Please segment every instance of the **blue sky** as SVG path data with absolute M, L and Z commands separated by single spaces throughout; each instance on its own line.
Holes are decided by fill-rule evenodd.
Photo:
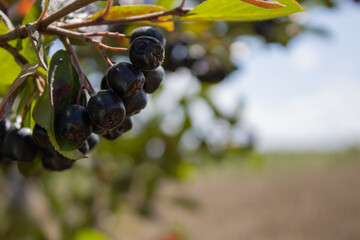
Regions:
M 230 79 L 221 87 L 234 91 L 232 95 L 240 96 L 245 99 L 244 117 L 246 126 L 252 129 L 256 134 L 259 150 L 334 150 L 360 144 L 360 29 L 358 25 L 360 21 L 360 5 L 348 1 L 339 8 L 335 9 L 316 8 L 294 17 L 304 21 L 306 25 L 322 27 L 329 32 L 329 36 L 325 38 L 311 33 L 302 34 L 292 41 L 286 49 L 274 43 L 267 47 L 255 40 L 239 42 L 238 53 L 243 57 L 239 60 L 243 65 L 242 70 L 232 75 Z

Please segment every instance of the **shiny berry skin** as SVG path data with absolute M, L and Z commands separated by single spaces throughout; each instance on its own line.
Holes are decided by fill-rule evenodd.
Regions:
M 88 139 L 87 140 L 89 147 L 89 151 L 93 149 L 99 141 L 99 136 L 96 134 L 92 133 Z
M 160 66 L 154 70 L 150 71 L 143 71 L 143 73 L 145 77 L 145 83 L 143 88 L 145 92 L 150 94 L 151 93 L 155 92 L 159 87 L 165 76 L 165 72 L 163 68 L 163 67 Z
M 62 137 L 71 142 L 80 143 L 84 141 L 91 135 L 92 131 L 92 126 L 87 109 L 79 105 L 73 104 L 69 104 L 62 109 L 59 114 L 57 120 L 57 129 Z
M 137 95 L 127 98 L 123 98 L 124 103 L 126 111 L 126 116 L 129 117 L 140 112 L 140 111 L 146 107 L 148 99 L 146 94 L 142 89 Z
M 119 127 L 109 131 L 105 134 L 104 133 L 103 137 L 109 140 L 114 140 L 121 136 L 124 133 L 128 131 L 132 128 L 133 124 L 133 122 L 132 118 L 126 118 L 123 122 Z
M 90 148 L 89 150 L 89 145 L 87 141 L 84 141 L 78 149 L 81 153 L 85 155 L 85 154 L 89 152 Z
M 39 125 L 37 124 L 35 124 L 33 131 L 33 139 L 36 145 L 43 148 L 47 147 L 50 143 L 49 136 L 48 138 L 47 131 Z
M 12 160 L 24 162 L 29 162 L 33 161 L 35 157 L 37 152 L 37 148 L 33 140 L 32 135 L 32 130 L 29 128 L 20 128 L 20 129 L 13 127 L 8 132 L 4 139 L 3 152 L 4 156 Z
M 105 90 L 109 89 L 109 86 L 107 82 L 106 75 L 104 75 L 101 81 L 100 88 L 101 90 Z
M 121 98 L 117 94 L 110 90 L 101 90 L 91 96 L 88 102 L 88 106 L 87 106 L 90 118 L 92 123 L 99 129 L 104 129 L 109 130 L 114 128 L 120 125 L 124 119 L 126 114 L 124 104 Z
M 152 27 L 146 26 L 142 26 L 144 27 L 135 28 L 137 29 L 133 30 L 130 36 L 130 42 L 134 41 L 137 38 L 143 36 L 147 36 L 155 38 L 158 40 L 165 46 L 166 42 L 166 40 L 164 36 L 159 31 Z
M 152 37 L 143 36 L 139 37 L 132 41 L 129 47 L 129 58 L 132 64 L 141 70 L 146 71 L 154 70 L 161 65 L 164 59 L 164 55 L 165 53 L 163 44 L 157 39 Z
M 108 69 L 106 76 L 107 82 L 109 87 L 117 94 L 122 97 L 129 97 L 134 95 L 138 93 L 143 87 L 145 80 L 143 73 L 137 68 L 131 64 L 123 62 L 119 62 Z
M 41 153 L 41 160 L 43 168 L 50 171 L 62 171 L 71 168 L 75 162 L 75 161 L 65 157 L 55 151 L 52 145 L 48 145 L 46 148 L 42 149 Z
M 7 119 L 3 119 L 5 120 L 0 121 L 0 154 L 2 151 L 3 145 L 5 137 L 7 133 L 10 128 L 10 123 Z

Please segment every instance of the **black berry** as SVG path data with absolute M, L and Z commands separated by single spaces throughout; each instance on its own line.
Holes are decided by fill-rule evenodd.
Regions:
M 33 161 L 36 155 L 37 149 L 32 137 L 32 130 L 29 128 L 20 128 L 20 129 L 13 127 L 8 132 L 4 139 L 3 152 L 4 156 L 12 160 L 25 162 L 29 162 Z
M 87 140 L 89 147 L 89 151 L 93 149 L 99 141 L 99 136 L 96 134 L 92 133 L 88 139 Z
M 128 131 L 132 128 L 133 124 L 133 122 L 132 118 L 126 118 L 123 122 L 119 127 L 109 131 L 105 134 L 104 133 L 103 137 L 109 140 L 114 140 L 121 136 L 124 133 Z
M 124 103 L 126 111 L 126 116 L 128 117 L 138 113 L 147 106 L 147 96 L 143 89 L 136 95 L 132 96 L 128 98 L 123 98 Z
M 68 141 L 76 143 L 80 143 L 84 141 L 91 135 L 92 131 L 92 126 L 87 109 L 79 105 L 71 104 L 64 107 L 58 115 L 57 124 L 60 135 L 64 137 Z
M 126 114 L 124 104 L 121 98 L 117 94 L 110 90 L 101 90 L 90 97 L 88 104 L 88 109 L 90 118 L 92 122 L 97 128 L 102 129 L 112 129 L 120 125 L 124 119 Z
M 165 72 L 163 68 L 163 67 L 160 66 L 154 70 L 150 71 L 143 71 L 143 73 L 145 77 L 145 83 L 143 88 L 146 93 L 152 93 L 156 91 L 159 87 L 165 76 Z
M 78 149 L 81 153 L 85 155 L 85 154 L 89 152 L 89 146 L 88 141 L 84 141 Z
M 36 145 L 43 148 L 47 147 L 50 143 L 49 138 L 47 134 L 47 131 L 39 125 L 37 124 L 35 124 L 33 131 L 33 139 Z
M 143 87 L 145 80 L 143 73 L 137 68 L 131 64 L 123 62 L 121 62 L 114 65 L 108 69 L 106 76 L 107 81 L 108 85 L 111 89 L 122 97 L 128 97 L 137 94 Z
M 101 90 L 105 90 L 109 89 L 109 86 L 107 80 L 106 75 L 104 75 L 101 81 L 100 88 Z
M 129 47 L 129 58 L 133 65 L 142 70 L 146 71 L 153 70 L 160 66 L 163 62 L 165 53 L 163 44 L 155 38 L 146 36 L 136 38 L 134 41 L 132 41 Z
M 65 157 L 60 154 L 54 150 L 53 146 L 49 144 L 46 148 L 42 149 L 42 153 L 41 160 L 43 168 L 44 168 L 50 171 L 60 171 L 68 169 L 72 167 L 75 161 Z
M 135 30 L 134 29 L 130 36 L 130 42 L 134 41 L 137 38 L 143 36 L 147 36 L 155 38 L 158 40 L 165 46 L 166 40 L 164 36 L 159 31 L 152 27 L 146 26 L 137 28 Z

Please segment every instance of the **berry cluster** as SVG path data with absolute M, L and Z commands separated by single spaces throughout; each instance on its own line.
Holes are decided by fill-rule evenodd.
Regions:
M 130 36 L 129 57 L 131 63 L 119 62 L 110 67 L 101 81 L 101 90 L 93 94 L 88 101 L 86 107 L 76 104 L 70 104 L 63 107 L 56 117 L 55 124 L 55 131 L 62 138 L 77 145 L 80 152 L 86 155 L 97 143 L 100 135 L 109 140 L 114 140 L 132 128 L 133 124 L 132 117 L 147 106 L 147 93 L 152 93 L 159 87 L 165 76 L 165 72 L 161 65 L 164 58 L 165 37 L 152 27 L 141 27 L 134 30 Z M 45 169 L 58 171 L 70 168 L 75 161 L 67 158 L 55 151 L 49 140 L 46 130 L 36 124 L 34 129 L 10 127 L 9 121 L 5 120 L 0 123 L 0 143 L 3 156 L 11 160 L 27 162 L 33 161 L 40 148 L 42 164 Z

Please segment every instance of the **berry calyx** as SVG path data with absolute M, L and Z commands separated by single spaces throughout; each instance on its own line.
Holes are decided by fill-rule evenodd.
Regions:
M 152 37 L 142 36 L 137 38 L 132 41 L 129 47 L 129 58 L 132 64 L 138 68 L 142 70 L 148 71 L 153 70 L 160 66 L 163 62 L 165 53 L 163 44 L 157 39 Z
M 121 98 L 117 94 L 110 90 L 101 90 L 91 96 L 88 102 L 88 106 L 87 107 L 91 121 L 98 129 L 102 129 L 109 130 L 114 128 L 120 125 L 124 119 L 126 114 L 124 104 Z

